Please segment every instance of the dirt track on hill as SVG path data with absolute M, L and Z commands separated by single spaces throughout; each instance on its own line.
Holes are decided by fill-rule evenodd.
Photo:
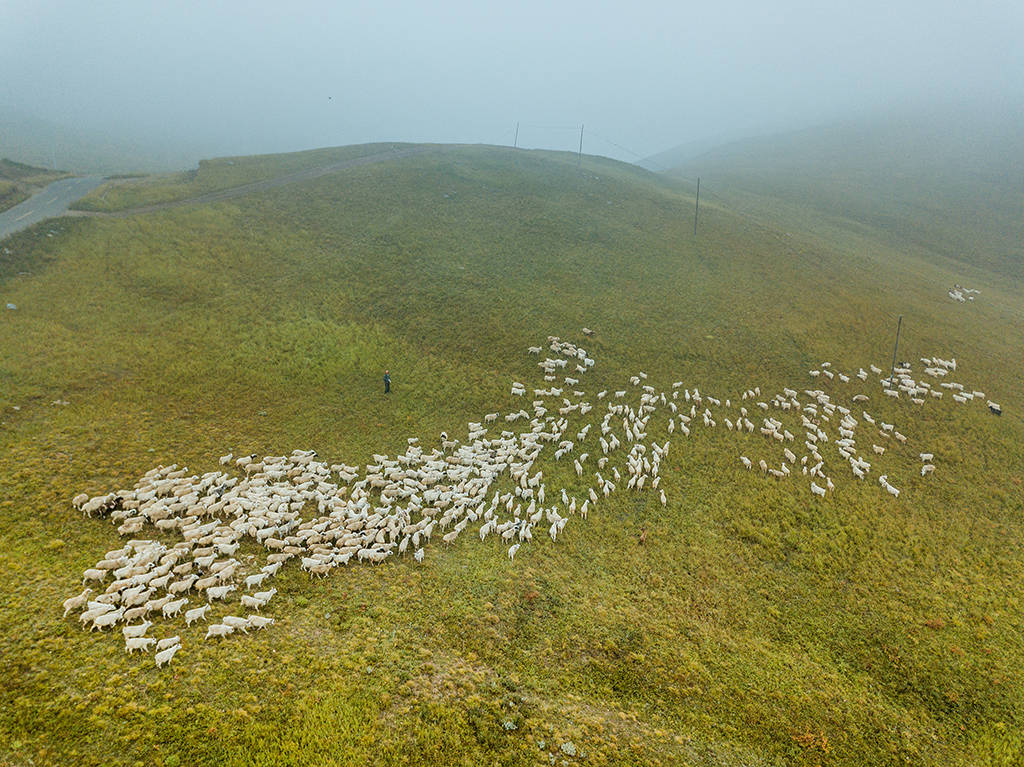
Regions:
M 183 199 L 158 203 L 115 211 L 92 211 L 68 210 L 65 215 L 113 218 L 121 218 L 189 205 L 212 203 L 260 192 L 282 186 L 312 180 L 341 170 L 415 155 L 443 148 L 434 146 L 419 146 L 405 149 L 395 149 L 315 167 L 273 178 L 263 180 Z

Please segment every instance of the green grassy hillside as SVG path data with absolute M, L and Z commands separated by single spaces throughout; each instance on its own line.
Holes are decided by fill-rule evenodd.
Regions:
M 1024 279 L 1024 187 L 1021 182 L 1024 165 L 1024 131 L 1014 113 L 1001 114 L 987 106 L 961 105 L 956 109 L 941 109 L 882 117 L 737 142 L 718 148 L 686 162 L 668 174 L 692 179 L 701 175 L 704 188 L 732 206 L 749 212 L 781 228 L 813 229 L 829 242 L 850 233 L 882 238 L 899 248 L 933 260 L 939 258 L 970 280 L 978 267 L 995 276 Z
M 114 211 L 154 204 L 187 199 L 308 169 L 336 163 L 398 148 L 406 145 L 390 143 L 359 145 L 274 155 L 263 155 L 247 157 L 224 157 L 200 161 L 197 170 L 178 173 L 115 179 L 107 182 L 73 204 L 73 209 L 90 211 Z
M 700 237 L 692 237 L 692 197 L 674 181 L 608 160 L 481 147 L 424 153 L 212 205 L 119 219 L 74 218 L 35 227 L 10 239 L 0 265 L 0 290 L 18 308 L 0 321 L 0 573 L 6 593 L 0 604 L 0 760 L 16 764 L 686 764 L 843 765 L 1012 763 L 1023 758 L 1022 531 L 1024 286 L 1013 273 L 971 266 L 981 298 L 963 306 L 945 296 L 960 272 L 927 248 L 904 250 L 869 225 L 829 242 L 808 215 L 805 228 L 776 229 L 713 201 L 703 208 Z M 677 379 L 723 400 L 758 385 L 764 393 L 812 386 L 808 371 L 827 359 L 843 369 L 887 364 L 897 315 L 905 317 L 901 357 L 956 356 L 960 378 L 1004 405 L 1002 419 L 946 400 L 919 411 L 901 401 L 873 405 L 912 439 L 885 459 L 905 489 L 898 500 L 837 470 L 835 493 L 816 501 L 803 478 L 772 483 L 740 466 L 738 455 L 766 450 L 764 437 L 697 428 L 688 440 L 676 434 L 663 470 L 667 507 L 652 493 L 617 492 L 552 542 L 539 536 L 510 562 L 502 543 L 467 532 L 449 547 L 433 541 L 423 564 L 397 557 L 378 567 L 351 565 L 314 581 L 290 562 L 276 579 L 275 626 L 252 636 L 204 643 L 204 627 L 172 626 L 186 642 L 169 669 L 157 671 L 150 656 L 125 656 L 120 638 L 84 632 L 59 604 L 80 590 L 82 570 L 121 543 L 112 525 L 72 510 L 70 497 L 127 487 L 159 462 L 212 472 L 222 452 L 277 454 L 308 447 L 331 462 L 367 464 L 374 453 L 396 454 L 413 435 L 431 444 L 442 430 L 465 440 L 466 422 L 524 405 L 509 395 L 510 380 L 541 386 L 536 359 L 525 351 L 553 334 L 585 344 L 597 362 L 585 389 L 626 389 L 628 377 L 642 370 L 660 391 Z M 579 487 L 570 464 L 541 460 L 551 486 Z M 916 476 L 916 448 L 934 450 L 939 470 L 925 481 Z M 382 369 L 393 372 L 393 394 L 379 392 Z M 670 436 L 652 421 L 653 439 Z

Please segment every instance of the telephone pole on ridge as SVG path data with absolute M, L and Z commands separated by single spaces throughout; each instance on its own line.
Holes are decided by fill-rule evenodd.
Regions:
M 694 228 L 694 236 L 698 235 L 697 234 L 697 228 L 698 220 L 699 204 L 700 182 L 700 177 L 698 177 L 697 180 L 696 198 L 695 205 Z

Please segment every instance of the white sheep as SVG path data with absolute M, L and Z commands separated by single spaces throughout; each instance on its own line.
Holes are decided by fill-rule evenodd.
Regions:
M 247 635 L 247 630 L 250 624 L 248 619 L 236 616 L 224 616 L 221 620 L 222 623 L 231 627 L 236 630 L 240 630 Z
M 158 652 L 177 645 L 180 645 L 180 636 L 176 635 L 168 637 L 159 640 L 156 645 L 156 649 Z
M 110 611 L 98 616 L 93 620 L 93 624 L 89 631 L 99 628 L 101 630 L 106 627 L 115 625 L 121 618 L 123 613 L 123 609 L 118 609 L 120 610 Z
M 186 625 L 190 626 L 192 623 L 201 619 L 206 621 L 206 615 L 211 606 L 208 602 L 206 605 L 188 610 L 185 613 Z
M 83 584 L 92 581 L 102 583 L 105 579 L 108 571 L 106 570 L 95 568 L 87 569 L 83 572 Z
M 208 630 L 204 640 L 208 640 L 212 637 L 226 637 L 235 631 L 233 627 L 225 624 L 213 624 L 208 627 Z
M 164 617 L 169 617 L 176 616 L 180 613 L 181 608 L 190 601 L 186 598 L 182 598 L 178 600 L 168 602 L 162 606 L 161 610 Z
M 125 649 L 128 654 L 132 654 L 136 650 L 141 650 L 147 653 L 155 643 L 156 645 L 157 639 L 150 637 L 135 637 L 126 639 L 125 644 Z
M 236 590 L 236 586 L 229 584 L 230 585 L 215 586 L 209 587 L 206 591 L 207 598 L 212 601 L 216 599 L 225 600 L 229 593 Z
M 270 576 L 270 573 L 265 572 L 261 572 L 257 574 L 248 576 L 245 579 L 245 588 L 250 589 L 260 586 L 264 580 Z
M 122 632 L 125 639 L 134 638 L 138 638 L 144 636 L 149 627 L 153 625 L 151 621 L 146 620 L 143 623 L 134 625 L 127 625 L 122 628 Z
M 259 630 L 274 624 L 275 620 L 274 618 L 251 614 L 247 617 L 250 627 Z
M 179 643 L 157 653 L 155 657 L 157 667 L 160 668 L 169 663 L 181 646 Z
M 811 483 L 811 489 L 813 494 L 820 497 L 825 497 L 826 493 L 826 489 L 817 485 L 813 480 Z
M 269 590 L 255 593 L 250 597 L 257 603 L 256 610 L 266 605 L 277 592 L 277 588 L 272 588 Z M 246 606 L 253 606 L 253 603 L 246 603 Z
M 94 591 L 90 588 L 86 588 L 79 595 L 69 598 L 63 602 L 64 612 L 62 617 L 66 618 L 69 613 L 75 610 L 79 609 L 87 603 L 88 597 Z

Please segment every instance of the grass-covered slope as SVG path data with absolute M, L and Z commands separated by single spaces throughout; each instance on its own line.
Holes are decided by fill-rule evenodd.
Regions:
M 0 159 L 0 212 L 13 207 L 44 187 L 51 182 L 67 176 L 66 172 L 39 168 L 7 159 Z
M 108 212 L 195 198 L 202 195 L 284 176 L 301 171 L 317 168 L 399 149 L 409 145 L 389 143 L 385 144 L 370 144 L 313 150 L 284 154 L 241 157 L 224 157 L 200 161 L 197 170 L 176 173 L 111 179 L 72 205 L 76 210 Z
M 978 104 L 885 114 L 869 119 L 736 142 L 688 160 L 668 174 L 702 178 L 705 189 L 734 206 L 769 220 L 779 227 L 816 231 L 831 243 L 853 232 L 870 237 L 882 237 L 902 250 L 913 251 L 932 260 L 941 258 L 970 280 L 978 266 L 994 275 L 1024 279 L 1024 192 L 1024 132 L 1017 111 Z
M 20 308 L 0 321 L 0 572 L 6 595 L 0 602 L 0 758 L 13 763 L 108 764 L 549 764 L 552 753 L 572 764 L 976 764 L 1021 758 L 1024 711 L 1021 565 L 1023 450 L 1021 284 L 989 277 L 979 301 L 960 306 L 944 295 L 958 274 L 926 255 L 776 231 L 713 204 L 703 208 L 700 237 L 692 237 L 692 198 L 652 174 L 609 161 L 475 147 L 375 164 L 230 202 L 121 219 L 79 218 L 18 234 L 0 264 L 0 291 Z M 80 572 L 120 542 L 112 525 L 74 513 L 69 497 L 127 486 L 159 462 L 212 471 L 221 452 L 276 454 L 309 447 L 331 462 L 367 463 L 372 453 L 403 451 L 407 436 L 433 441 L 441 430 L 465 439 L 465 423 L 522 406 L 507 393 L 511 379 L 539 385 L 537 359 L 525 351 L 551 334 L 584 341 L 597 361 L 586 388 L 621 388 L 640 369 L 662 390 L 678 379 L 724 400 L 756 385 L 766 392 L 812 385 L 806 371 L 826 359 L 843 368 L 887 363 L 896 315 L 904 314 L 903 357 L 956 356 L 963 378 L 1005 406 L 1002 419 L 948 403 L 917 412 L 898 402 L 877 403 L 940 467 L 928 481 L 914 480 L 915 461 L 892 458 L 908 478 L 898 500 L 837 471 L 837 493 L 815 502 L 802 479 L 774 484 L 742 469 L 736 435 L 718 429 L 675 438 L 663 472 L 670 503 L 663 509 L 653 493 L 617 493 L 553 542 L 537 539 L 510 562 L 501 543 L 463 534 L 451 548 L 435 542 L 422 566 L 405 557 L 378 567 L 348 566 L 313 582 L 292 563 L 277 578 L 276 626 L 254 636 L 203 643 L 203 628 L 173 628 L 187 642 L 168 670 L 125 655 L 119 638 L 86 633 L 61 616 L 60 601 L 80 590 Z M 570 466 L 545 460 L 552 486 L 576 481 Z M 389 399 L 379 392 L 385 366 L 395 381 Z

